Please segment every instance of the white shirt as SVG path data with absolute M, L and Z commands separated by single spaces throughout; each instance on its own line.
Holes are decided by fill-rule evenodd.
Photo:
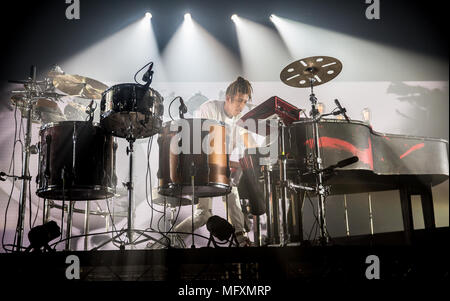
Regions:
M 242 112 L 236 116 L 230 118 L 226 113 L 224 108 L 225 102 L 216 100 L 211 100 L 202 104 L 194 113 L 194 118 L 202 118 L 219 121 L 225 123 L 226 127 L 227 145 L 229 148 L 229 152 L 233 154 L 237 154 L 239 158 L 242 155 L 245 148 L 243 143 L 242 134 L 246 131 L 243 128 L 236 126 L 236 122 L 241 118 L 243 114 Z M 236 137 L 237 139 L 231 140 L 232 137 Z M 231 145 L 227 143 L 232 142 Z M 239 129 L 238 133 L 235 132 Z

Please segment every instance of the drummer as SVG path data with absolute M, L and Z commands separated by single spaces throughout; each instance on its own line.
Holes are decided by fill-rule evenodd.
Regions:
M 243 149 L 256 146 L 256 144 L 251 136 L 243 129 L 236 126 L 236 122 L 241 118 L 243 110 L 247 102 L 251 101 L 252 87 L 249 81 L 239 76 L 236 80 L 229 85 L 226 91 L 226 101 L 211 100 L 204 103 L 199 108 L 193 115 L 197 118 L 201 118 L 214 120 L 226 123 L 227 145 L 228 154 L 237 149 L 239 153 L 243 153 Z M 237 186 L 233 186 L 231 192 L 226 196 L 221 197 L 225 203 L 228 198 L 228 204 L 229 218 L 235 229 L 235 233 L 240 246 L 250 246 L 251 242 L 249 239 L 245 230 L 245 218 L 241 208 Z M 200 198 L 194 213 L 194 228 L 197 229 L 206 224 L 208 220 L 212 215 L 212 198 Z M 174 231 L 179 232 L 192 232 L 192 217 L 190 216 L 175 227 Z M 237 139 L 232 138 L 237 137 Z

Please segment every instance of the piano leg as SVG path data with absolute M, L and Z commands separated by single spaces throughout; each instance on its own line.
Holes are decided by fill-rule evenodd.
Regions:
M 435 223 L 435 219 L 433 201 L 432 194 L 431 185 L 428 185 L 423 187 L 421 195 L 422 210 L 423 212 L 425 228 L 428 229 L 433 229 L 436 227 Z
M 402 212 L 406 243 L 409 245 L 413 243 L 413 239 L 412 235 L 414 230 L 414 224 L 413 219 L 411 199 L 411 195 L 420 195 L 421 199 L 424 222 L 426 229 L 435 229 L 435 222 L 433 202 L 432 196 L 431 185 L 429 184 L 411 185 L 413 184 L 404 184 L 400 186 L 400 195 Z

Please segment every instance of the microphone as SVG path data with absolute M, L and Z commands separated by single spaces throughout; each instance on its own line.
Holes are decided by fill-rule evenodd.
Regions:
M 94 100 L 91 100 L 90 104 L 86 107 L 85 113 L 90 114 L 92 110 L 92 105 L 93 107 Z
M 351 164 L 355 163 L 359 161 L 359 158 L 356 156 L 355 156 L 339 161 L 336 165 L 336 167 L 341 168 Z
M 342 113 L 345 118 L 347 122 L 351 122 L 350 121 L 347 115 L 346 114 L 346 109 L 342 107 L 338 100 L 338 99 L 333 100 L 335 101 L 335 103 L 339 109 L 341 111 L 339 112 L 341 115 Z
M 186 106 L 181 96 L 179 98 L 180 102 L 179 111 L 180 118 L 184 119 L 184 114 L 188 111 Z
M 92 108 L 94 103 L 94 102 L 93 98 L 90 103 L 87 107 L 85 111 L 89 116 L 89 122 L 92 122 L 94 117 L 94 113 L 95 109 Z
M 328 172 L 333 170 L 336 168 L 341 168 L 357 162 L 359 161 L 359 158 L 356 156 L 355 156 L 342 160 L 335 164 L 321 170 L 323 172 Z
M 7 175 L 7 174 L 3 172 L 0 172 L 0 181 L 6 181 L 5 175 L 6 177 Z
M 148 69 L 144 75 L 143 74 L 142 80 L 147 83 L 151 82 L 153 74 L 153 69 L 152 71 L 153 66 L 153 62 L 151 62 L 148 68 Z

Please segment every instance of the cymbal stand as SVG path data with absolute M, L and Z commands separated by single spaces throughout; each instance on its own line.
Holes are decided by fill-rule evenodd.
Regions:
M 22 247 L 24 226 L 25 213 L 26 201 L 28 193 L 28 181 L 30 181 L 29 170 L 30 148 L 32 132 L 32 109 L 33 111 L 32 102 L 33 96 L 37 93 L 36 70 L 36 66 L 31 66 L 30 79 L 28 83 L 24 85 L 27 92 L 26 103 L 26 117 L 27 119 L 25 137 L 25 144 L 23 150 L 22 156 L 23 160 L 22 171 L 22 183 L 20 196 L 19 201 L 19 211 L 18 222 L 16 230 L 17 240 L 16 251 L 20 252 Z
M 195 240 L 194 229 L 195 231 L 194 224 L 194 212 L 195 192 L 195 180 L 196 168 L 194 162 L 192 162 L 190 170 L 191 180 L 192 191 L 191 210 L 191 215 L 192 223 L 191 221 L 192 233 L 192 243 L 191 248 L 196 248 L 195 244 Z
M 285 126 L 283 122 L 279 119 L 279 143 L 280 151 L 279 162 L 280 170 L 281 196 L 281 208 L 282 220 L 280 240 L 280 244 L 283 246 L 289 243 L 289 238 L 290 240 L 289 234 L 287 230 L 286 201 L 288 200 L 287 193 L 287 185 L 285 185 L 287 177 L 286 166 L 286 160 L 287 160 L 285 152 Z
M 323 184 L 323 170 L 321 154 L 320 149 L 320 144 L 319 129 L 318 124 L 321 117 L 320 113 L 316 107 L 317 103 L 317 99 L 314 94 L 313 87 L 315 80 L 314 78 L 310 78 L 311 90 L 310 98 L 311 106 L 310 116 L 312 117 L 313 121 L 313 131 L 314 147 L 314 151 L 313 155 L 315 163 L 316 187 L 316 192 L 318 195 L 318 220 L 320 231 L 320 242 L 322 245 L 326 245 L 329 239 L 326 228 L 325 211 L 325 200 L 326 190 Z

